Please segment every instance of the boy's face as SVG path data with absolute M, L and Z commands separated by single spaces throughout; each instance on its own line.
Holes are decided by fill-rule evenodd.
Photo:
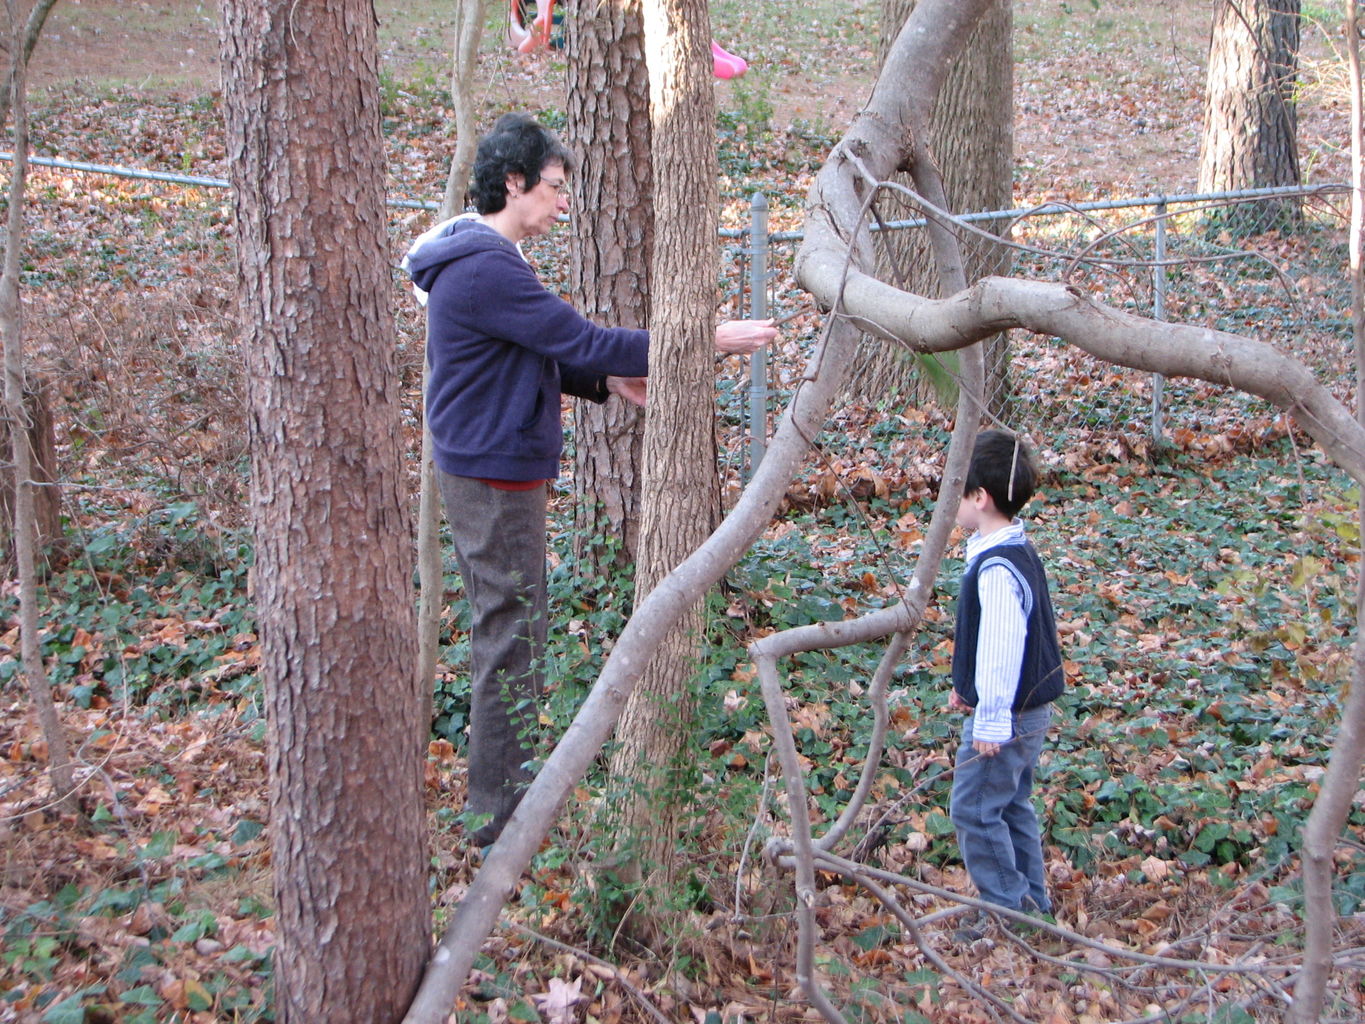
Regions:
M 993 503 L 985 488 L 979 488 L 974 491 L 966 493 L 960 501 L 956 517 L 957 524 L 969 532 L 974 532 L 981 527 L 985 513 L 988 507 L 993 509 Z
M 983 487 L 964 495 L 959 505 L 956 522 L 968 531 L 986 535 L 1009 525 L 1011 520 L 1000 512 L 989 492 Z

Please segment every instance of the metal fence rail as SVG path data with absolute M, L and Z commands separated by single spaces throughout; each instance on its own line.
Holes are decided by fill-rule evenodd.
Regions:
M 225 189 L 230 187 L 230 182 L 221 178 L 198 176 L 113 165 L 55 159 L 30 155 L 28 161 L 29 165 L 132 179 L 204 188 Z M 434 211 L 440 208 L 438 203 L 425 201 L 402 199 L 387 199 L 387 205 L 393 208 Z M 0 151 L 0 161 L 12 162 L 15 156 L 12 152 Z

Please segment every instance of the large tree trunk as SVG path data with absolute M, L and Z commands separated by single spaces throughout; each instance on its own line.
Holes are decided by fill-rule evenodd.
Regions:
M 930 146 L 938 160 L 947 196 L 955 213 L 1008 209 L 1012 204 L 1013 144 L 1012 0 L 997 0 L 978 24 L 967 45 L 953 63 L 935 105 L 930 127 Z M 846 386 L 848 397 L 873 402 L 894 396 L 918 406 L 942 400 L 952 404 L 957 363 L 956 356 L 917 356 L 869 337 L 862 345 Z M 888 232 L 879 246 L 878 276 L 910 291 L 934 297 L 943 293 L 926 234 L 921 228 Z M 1009 250 L 971 235 L 962 239 L 965 270 L 969 283 L 989 275 L 1009 273 Z M 1005 335 L 986 342 L 986 399 L 991 411 L 1002 414 L 1008 395 Z M 883 60 L 919 0 L 882 0 L 879 60 Z M 878 204 L 885 221 L 922 217 L 921 209 L 904 196 L 885 191 Z M 913 187 L 908 175 L 901 174 L 894 180 Z M 1002 222 L 979 225 L 997 233 Z
M 573 177 L 570 300 L 585 316 L 610 326 L 647 327 L 653 223 L 648 75 L 639 0 L 570 0 L 567 22 L 567 136 L 579 145 L 580 168 Z M 644 413 L 631 403 L 612 401 L 602 404 L 574 401 L 575 434 L 575 540 L 578 572 L 585 578 L 606 579 L 628 573 L 637 555 Z
M 655 186 L 655 242 L 652 279 L 670 284 L 652 295 L 649 405 L 644 444 L 644 477 L 637 602 L 709 535 L 719 516 L 713 402 L 718 168 L 709 55 L 710 29 L 705 0 L 669 0 L 646 5 L 644 19 L 649 70 L 655 166 L 668 169 Z M 691 680 L 702 621 L 696 604 L 672 630 L 625 707 L 617 733 L 620 745 L 612 760 L 613 785 L 625 789 L 620 802 L 624 840 L 634 857 L 626 876 L 651 877 L 662 889 L 674 876 L 679 815 L 686 794 L 674 783 L 692 714 Z
M 1218 0 L 1215 9 L 1208 61 L 1204 123 L 1200 157 L 1198 187 L 1201 192 L 1226 191 L 1301 184 L 1297 150 L 1297 119 L 1294 92 L 1297 75 L 1301 0 Z M 1210 219 L 1240 234 L 1298 225 L 1301 218 L 1301 199 L 1293 197 L 1239 204 Z
M 416 988 L 431 942 L 423 800 L 421 696 L 415 671 L 411 532 L 401 461 L 400 412 L 390 295 L 374 13 L 370 0 L 301 5 L 294 0 L 225 0 L 223 46 L 229 160 L 234 184 L 251 449 L 256 598 L 269 719 L 270 821 L 276 904 L 276 1019 L 288 1024 L 397 1021 Z

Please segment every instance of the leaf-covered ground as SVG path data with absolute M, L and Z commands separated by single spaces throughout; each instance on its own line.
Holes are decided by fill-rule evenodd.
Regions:
M 244 441 L 232 303 L 231 224 L 225 193 L 35 169 L 24 283 L 30 350 L 56 416 L 67 535 L 45 585 L 44 652 L 86 774 L 87 824 L 50 807 L 42 743 L 16 671 L 15 586 L 4 584 L 0 646 L 0 1022 L 269 1020 L 271 921 L 261 694 L 250 600 Z M 1167 1009 L 1175 1020 L 1274 1020 L 1278 1010 L 1252 978 L 1216 978 L 1210 1003 L 1181 1004 L 1208 979 L 1189 972 L 1127 966 L 1117 949 L 1223 964 L 1248 957 L 1271 973 L 1298 948 L 1297 835 L 1325 765 L 1350 654 L 1358 544 L 1354 489 L 1272 410 L 1214 387 L 1171 383 L 1165 448 L 1146 439 L 1150 380 L 1017 338 L 1010 423 L 1036 438 L 1049 475 L 1031 529 L 1052 570 L 1071 683 L 1039 781 L 1059 924 L 1112 949 L 1040 942 L 1042 960 L 999 933 L 970 946 L 952 938 L 951 901 L 927 891 L 903 895 L 924 916 L 924 946 L 1035 1021 L 1120 1021 Z M 644 1021 L 641 998 L 675 1021 L 813 1020 L 795 985 L 790 878 L 762 862 L 762 840 L 786 819 L 766 784 L 768 728 L 743 644 L 757 634 L 893 602 L 915 558 L 950 426 L 934 411 L 852 403 L 839 410 L 776 522 L 711 602 L 695 762 L 683 785 L 699 794 L 673 947 L 643 951 L 614 932 L 619 886 L 600 863 L 605 780 L 586 779 L 487 947 L 460 1019 Z M 1193 184 L 1205 13 L 1197 2 L 1086 6 L 1023 0 L 1018 7 L 1019 202 L 1184 189 Z M 33 144 L 40 154 L 222 176 L 224 153 L 213 75 L 213 4 L 78 0 L 58 6 L 39 63 Z M 775 230 L 796 228 L 809 179 L 870 83 L 874 3 L 715 4 L 716 37 L 755 62 L 750 77 L 718 87 L 726 223 L 740 225 L 752 189 L 772 195 Z M 944 811 L 957 720 L 945 710 L 954 562 L 939 595 L 892 688 L 893 735 L 859 834 L 876 825 L 869 863 L 954 892 L 968 892 Z M 1345 393 L 1344 232 L 1318 211 L 1304 234 L 1250 243 L 1292 271 L 1292 302 L 1272 274 L 1193 267 L 1182 272 L 1176 315 L 1265 334 L 1308 358 Z M 820 969 L 852 1020 L 986 1021 L 991 1015 L 859 888 L 822 875 Z M 393 194 L 427 198 L 439 192 L 450 145 L 444 14 L 430 5 L 380 4 Z M 855 784 L 870 728 L 862 690 L 878 651 L 856 649 L 787 665 L 792 719 L 811 779 L 816 820 L 832 820 Z M 566 484 L 555 504 L 550 736 L 564 727 L 620 624 L 628 582 L 574 577 Z M 438 922 L 473 876 L 461 829 L 464 626 L 456 578 L 427 773 Z M 1341 180 L 1344 112 L 1334 99 L 1327 43 L 1314 36 L 1300 129 L 1314 180 Z M 556 117 L 562 57 L 516 61 L 491 42 L 484 69 L 489 111 L 531 101 Z M 1357 806 L 1338 856 L 1342 948 L 1365 941 L 1365 810 Z M 725 366 L 717 392 L 729 494 L 740 484 L 743 367 Z M 420 322 L 396 286 L 409 441 L 415 454 Z M 788 324 L 773 380 L 789 388 L 819 324 L 806 314 Z M 1359 1020 L 1365 998 L 1358 968 L 1333 979 L 1334 1019 Z M 565 253 L 553 238 L 535 253 L 548 280 L 562 277 Z M 395 251 L 426 223 L 425 214 L 393 214 Z M 775 298 L 786 313 L 802 306 L 782 260 Z M 1142 305 L 1109 274 L 1084 284 Z

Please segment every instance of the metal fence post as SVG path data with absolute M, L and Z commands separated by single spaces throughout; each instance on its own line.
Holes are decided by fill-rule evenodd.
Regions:
M 767 318 L 768 242 L 768 202 L 763 192 L 755 192 L 751 201 L 750 260 L 750 305 L 749 314 L 752 319 Z M 749 418 L 750 431 L 748 471 L 750 477 L 756 472 L 766 450 L 767 416 L 767 348 L 760 348 L 752 354 L 750 362 L 749 401 Z
M 1156 205 L 1154 282 L 1153 305 L 1153 318 L 1158 321 L 1166 321 L 1166 295 L 1167 277 L 1165 264 L 1167 249 L 1167 204 L 1164 197 Z M 1153 445 L 1158 447 L 1163 444 L 1164 425 L 1163 418 L 1164 376 L 1158 373 L 1153 375 L 1152 416 L 1151 425 Z

